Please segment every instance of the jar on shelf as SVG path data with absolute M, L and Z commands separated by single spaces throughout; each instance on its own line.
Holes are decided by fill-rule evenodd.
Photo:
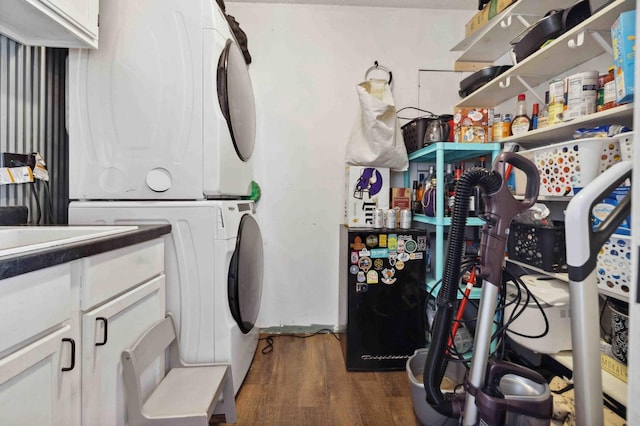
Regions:
M 502 140 L 503 138 L 502 119 L 502 115 L 499 113 L 495 113 L 494 116 L 494 120 L 492 124 L 492 129 L 493 141 L 497 142 Z
M 511 134 L 512 117 L 511 114 L 505 114 L 502 121 L 503 138 L 508 138 Z
M 552 125 L 560 123 L 563 121 L 564 110 L 565 105 L 564 98 L 565 97 L 564 84 L 564 80 L 553 80 L 550 84 L 549 89 L 550 99 L 549 103 L 548 118 L 547 124 Z

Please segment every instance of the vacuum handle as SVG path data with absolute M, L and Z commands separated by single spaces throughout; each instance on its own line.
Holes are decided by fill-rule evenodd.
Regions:
M 626 180 L 631 178 L 633 167 L 632 161 L 623 161 L 612 166 L 581 190 L 571 201 L 567 207 L 565 215 L 565 232 L 567 236 L 577 242 L 571 251 L 567 251 L 567 260 L 569 279 L 575 282 L 582 282 L 596 266 L 597 255 L 601 247 L 630 213 L 631 209 L 631 191 L 627 194 L 609 214 L 604 221 L 599 224 L 597 228 L 593 230 L 591 215 L 594 205 L 611 193 Z
M 525 157 L 514 152 L 503 152 L 497 157 L 500 161 L 495 161 L 493 170 L 502 176 L 505 182 L 509 177 L 506 173 L 506 167 L 503 167 L 507 164 L 511 165 L 523 172 L 526 178 L 526 186 L 524 200 L 520 203 L 523 211 L 533 206 L 537 200 L 540 184 L 539 173 L 537 168 L 534 163 L 529 160 Z
M 508 231 L 512 219 L 519 213 L 531 207 L 537 200 L 539 188 L 539 174 L 537 169 L 531 161 L 521 155 L 510 152 L 502 152 L 497 157 L 493 165 L 492 175 L 488 179 L 488 191 L 484 194 L 485 208 L 483 234 L 481 241 L 479 275 L 494 285 L 500 285 Z M 523 201 L 516 200 L 506 184 L 506 171 L 508 163 L 524 172 L 527 180 L 525 197 Z

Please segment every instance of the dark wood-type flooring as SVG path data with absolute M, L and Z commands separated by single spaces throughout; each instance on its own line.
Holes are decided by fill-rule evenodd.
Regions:
M 419 424 L 413 412 L 409 380 L 405 371 L 382 372 L 350 372 L 346 370 L 340 343 L 332 334 L 319 334 L 304 338 L 279 335 L 274 338 L 273 351 L 267 354 L 260 353 L 266 344 L 266 340 L 260 340 L 252 366 L 236 398 L 237 425 L 346 425 L 350 426 L 363 425 L 395 425 L 410 426 Z M 212 424 L 223 425 L 219 421 L 225 419 L 216 416 Z

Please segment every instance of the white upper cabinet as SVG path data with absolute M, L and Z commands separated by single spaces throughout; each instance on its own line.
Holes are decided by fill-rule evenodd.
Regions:
M 0 0 L 0 33 L 24 45 L 69 48 L 98 48 L 98 24 L 99 0 Z

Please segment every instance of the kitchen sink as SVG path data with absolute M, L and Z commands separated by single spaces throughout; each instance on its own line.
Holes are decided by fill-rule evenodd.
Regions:
M 66 244 L 104 237 L 136 230 L 138 226 L 79 226 L 73 225 L 71 226 L 0 226 L 0 256 L 20 254 L 36 250 L 44 249 Z

